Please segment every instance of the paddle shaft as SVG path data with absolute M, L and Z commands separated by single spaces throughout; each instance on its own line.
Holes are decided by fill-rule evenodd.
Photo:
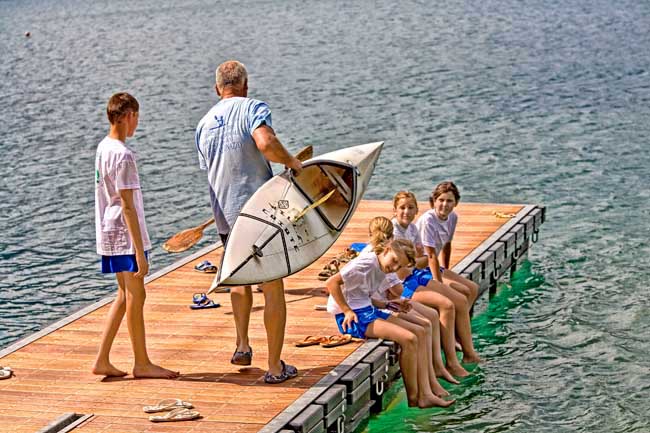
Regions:
M 195 233 L 195 237 L 181 248 L 172 252 L 179 252 L 184 251 L 195 245 L 201 238 L 203 234 L 203 230 L 215 221 L 214 216 L 200 225 L 191 229 L 187 229 L 175 234 L 167 240 L 164 245 L 173 244 L 180 237 L 187 234 L 189 232 Z M 295 157 L 301 161 L 301 162 L 311 158 L 313 155 L 313 147 L 309 145 L 303 148 L 295 154 Z

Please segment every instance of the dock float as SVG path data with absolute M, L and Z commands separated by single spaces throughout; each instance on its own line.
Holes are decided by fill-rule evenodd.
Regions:
M 235 344 L 235 333 L 229 294 L 213 294 L 221 309 L 189 310 L 193 293 L 206 291 L 214 275 L 195 272 L 193 267 L 205 259 L 219 264 L 222 249 L 217 245 L 204 248 L 146 278 L 147 297 L 145 311 L 148 350 L 152 361 L 169 368 L 181 371 L 182 377 L 176 380 L 136 379 L 132 377 L 103 379 L 90 373 L 112 296 L 103 299 L 0 351 L 0 365 L 12 367 L 16 376 L 0 382 L 0 431 L 16 433 L 183 432 L 248 432 L 281 433 L 353 432 L 373 413 L 383 410 L 383 394 L 399 376 L 396 345 L 391 341 L 372 340 L 330 348 L 315 346 L 296 348 L 292 343 L 309 335 L 330 335 L 338 333 L 334 320 L 328 313 L 314 308 L 326 304 L 327 295 L 323 283 L 316 278 L 322 267 L 352 242 L 366 242 L 368 222 L 375 215 L 392 216 L 392 202 L 364 200 L 341 236 L 328 252 L 313 265 L 285 280 L 287 320 L 283 358 L 300 369 L 298 377 L 278 385 L 266 385 L 263 380 L 267 360 L 265 331 L 263 324 L 263 295 L 255 292 L 250 327 L 250 341 L 254 351 L 252 367 L 240 368 L 229 363 Z M 494 293 L 499 279 L 515 267 L 538 237 L 540 227 L 546 217 L 543 206 L 461 203 L 456 209 L 459 221 L 454 240 L 451 262 L 454 270 L 479 283 L 482 292 Z M 165 398 L 179 398 L 192 403 L 202 416 L 198 421 L 152 424 L 141 408 Z M 127 369 L 132 365 L 132 355 L 125 323 L 117 335 L 112 352 L 112 361 L 118 368 Z M 420 211 L 428 209 L 428 203 L 419 203 Z

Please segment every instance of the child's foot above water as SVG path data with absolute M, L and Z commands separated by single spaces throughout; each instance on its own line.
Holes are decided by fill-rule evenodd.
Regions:
M 434 395 L 430 395 L 425 397 L 418 399 L 418 408 L 444 407 L 448 407 L 456 401 L 454 400 L 445 400 L 441 398 Z
M 449 383 L 454 384 L 456 385 L 460 383 L 458 380 L 453 377 L 453 376 L 447 369 L 443 369 L 437 376 L 438 378 L 442 378 L 443 379 Z
M 134 367 L 133 372 L 133 376 L 137 378 L 159 378 L 170 379 L 177 378 L 180 374 L 179 372 L 173 371 L 156 365 L 152 363 L 146 365 L 137 367 L 139 366 Z
M 464 354 L 463 356 L 462 363 L 467 364 L 473 364 L 480 363 L 481 359 L 478 354 L 474 352 L 475 353 L 468 354 Z
M 459 364 L 455 364 L 457 365 L 447 365 L 447 369 L 453 376 L 460 377 L 465 377 L 469 376 L 469 373 Z
M 92 369 L 92 373 L 96 375 L 104 376 L 109 377 L 122 377 L 127 375 L 128 373 L 124 371 L 120 370 L 114 366 L 109 362 L 100 362 L 96 361 Z
M 444 397 L 449 395 L 449 392 L 446 390 L 435 380 L 430 382 L 431 391 L 437 396 L 440 397 Z

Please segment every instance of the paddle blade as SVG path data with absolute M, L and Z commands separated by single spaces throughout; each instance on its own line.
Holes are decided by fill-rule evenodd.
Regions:
M 171 253 L 176 253 L 185 251 L 197 243 L 201 239 L 202 235 L 202 230 L 197 230 L 197 228 L 193 228 L 191 229 L 187 229 L 175 235 L 163 244 L 162 248 Z
M 163 244 L 162 248 L 171 253 L 183 252 L 193 246 L 202 238 L 204 229 L 215 220 L 212 218 L 202 224 L 196 227 L 184 230 L 174 235 Z
M 312 158 L 313 156 L 313 146 L 311 145 L 307 145 L 298 152 L 295 156 L 296 158 L 302 162 Z

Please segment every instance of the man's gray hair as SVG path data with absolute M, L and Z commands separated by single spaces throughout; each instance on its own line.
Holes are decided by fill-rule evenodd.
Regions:
M 216 84 L 219 89 L 229 86 L 238 87 L 243 86 L 246 81 L 248 76 L 246 68 L 241 62 L 234 60 L 230 60 L 220 64 L 216 71 Z

